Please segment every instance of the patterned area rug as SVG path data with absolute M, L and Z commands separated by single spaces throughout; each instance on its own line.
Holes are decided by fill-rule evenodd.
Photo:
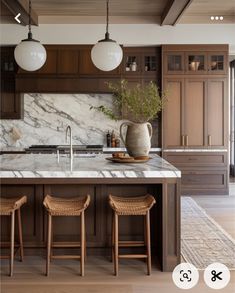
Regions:
M 235 241 L 225 230 L 209 216 L 206 213 L 191 197 L 181 197 L 181 252 L 183 257 L 186 261 L 195 265 L 199 269 L 205 269 L 210 264 L 214 262 L 219 262 L 225 264 L 230 269 L 235 269 Z

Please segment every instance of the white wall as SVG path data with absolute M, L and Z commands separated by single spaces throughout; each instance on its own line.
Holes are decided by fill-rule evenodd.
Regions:
M 110 29 L 111 37 L 116 40 L 121 44 L 128 45 L 149 45 L 172 44 L 230 44 L 230 54 L 235 54 L 235 24 L 213 24 L 204 25 L 180 24 L 173 27 L 171 26 L 164 26 L 162 27 L 156 24 L 111 24 Z M 91 44 L 104 37 L 105 28 L 105 24 L 42 24 L 38 27 L 33 27 L 34 38 L 38 39 L 44 44 Z M 18 43 L 27 36 L 27 27 L 15 24 L 3 24 L 1 27 L 1 44 L 9 45 Z

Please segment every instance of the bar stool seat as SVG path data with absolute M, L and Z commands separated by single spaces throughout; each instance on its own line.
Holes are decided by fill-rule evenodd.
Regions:
M 11 215 L 12 212 L 20 208 L 23 204 L 27 202 L 27 197 L 25 196 L 23 196 L 19 198 L 1 198 L 0 203 L 0 215 L 3 216 Z
M 152 195 L 146 194 L 145 196 L 133 197 L 121 197 L 117 196 L 109 195 L 109 204 L 113 210 L 112 233 L 112 259 L 114 259 L 114 273 L 117 277 L 118 273 L 118 258 L 143 258 L 147 259 L 147 274 L 150 275 L 151 273 L 151 251 L 150 228 L 150 210 L 156 201 Z M 144 216 L 145 220 L 145 234 L 144 241 L 119 241 L 119 237 L 118 232 L 119 231 L 118 224 L 118 216 Z M 119 254 L 119 247 L 146 247 L 146 254 Z
M 49 195 L 47 195 L 44 200 L 44 205 L 47 209 L 48 212 L 53 216 L 80 216 L 80 214 L 88 207 L 90 200 L 90 196 L 71 198 L 61 198 L 53 197 Z
M 84 276 L 84 265 L 86 252 L 85 235 L 85 217 L 84 212 L 89 205 L 90 201 L 90 194 L 83 197 L 67 198 L 62 198 L 54 197 L 47 195 L 44 199 L 43 203 L 48 213 L 48 225 L 47 248 L 47 253 L 46 274 L 48 277 L 49 273 L 50 263 L 51 259 L 60 259 L 58 258 L 65 259 L 80 259 L 80 272 L 81 276 Z M 68 243 L 53 242 L 52 227 L 52 216 L 80 216 L 81 219 L 80 224 L 80 243 L 74 243 L 66 242 Z M 53 255 L 52 251 L 52 247 L 62 248 L 62 247 L 66 248 L 71 247 L 75 248 L 76 247 L 80 247 L 80 255 Z
M 13 277 L 13 267 L 15 251 L 15 212 L 17 212 L 18 224 L 19 245 L 17 247 L 20 251 L 20 260 L 23 261 L 23 244 L 22 231 L 21 216 L 21 212 L 20 210 L 23 204 L 27 203 L 27 199 L 26 195 L 21 197 L 13 198 L 1 198 L 0 201 L 0 216 L 10 216 L 11 218 L 11 237 L 10 244 L 9 243 L 5 243 L 4 247 L 8 247 L 10 246 L 10 255 L 6 255 L 6 256 L 1 255 L 1 258 L 9 258 L 10 260 L 10 271 L 9 275 Z M 1 247 L 3 247 L 3 243 L 1 241 Z
M 146 194 L 148 195 L 136 197 L 121 197 L 110 195 L 109 197 L 109 201 L 110 205 L 115 212 L 119 215 L 146 215 L 147 211 L 151 209 L 151 207 L 155 204 L 155 200 L 152 195 Z

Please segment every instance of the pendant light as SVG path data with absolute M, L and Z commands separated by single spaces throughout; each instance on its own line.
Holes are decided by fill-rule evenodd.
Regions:
M 109 26 L 109 0 L 107 0 L 106 7 L 107 7 L 106 24 L 106 29 L 105 38 L 101 40 L 99 40 L 97 44 L 94 45 L 91 51 L 91 57 L 92 61 L 97 68 L 103 71 L 110 71 L 114 69 L 119 66 L 122 60 L 123 56 L 123 52 L 121 47 L 113 40 L 109 38 L 109 34 L 108 30 Z
M 28 38 L 21 41 L 21 43 L 16 46 L 14 53 L 15 59 L 18 65 L 23 69 L 27 71 L 33 71 L 37 70 L 42 67 L 46 60 L 46 51 L 43 45 L 41 45 L 39 41 L 33 39 L 32 33 L 31 30 L 31 0 L 29 0 L 29 22 L 28 26 L 29 30 L 28 34 Z

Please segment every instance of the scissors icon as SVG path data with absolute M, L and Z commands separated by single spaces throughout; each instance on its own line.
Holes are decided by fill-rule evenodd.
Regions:
M 211 273 L 213 276 L 211 279 L 212 282 L 215 282 L 217 278 L 218 279 L 221 280 L 223 279 L 219 276 L 223 273 L 222 272 L 216 273 L 216 271 L 214 270 L 212 270 Z

